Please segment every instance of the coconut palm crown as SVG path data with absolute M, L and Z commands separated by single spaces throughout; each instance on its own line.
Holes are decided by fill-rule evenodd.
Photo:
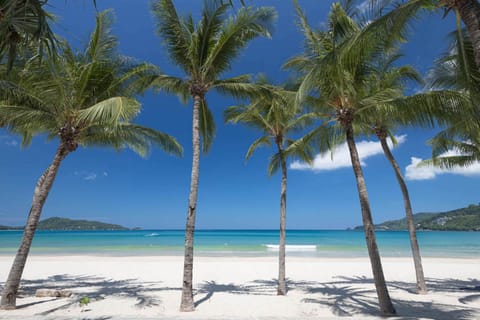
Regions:
M 205 153 L 210 147 L 215 131 L 213 117 L 207 105 L 206 94 L 213 88 L 221 93 L 243 98 L 257 94 L 261 91 L 256 85 L 249 83 L 249 75 L 243 75 L 230 78 L 220 78 L 223 74 L 231 68 L 233 61 L 247 45 L 252 40 L 260 36 L 270 37 L 274 22 L 276 18 L 276 11 L 272 8 L 263 7 L 256 9 L 242 6 L 233 16 L 228 16 L 228 9 L 233 8 L 230 4 L 215 0 L 205 0 L 199 21 L 195 23 L 192 14 L 185 17 L 180 17 L 177 12 L 172 0 L 158 0 L 153 3 L 152 9 L 157 22 L 157 32 L 162 38 L 172 61 L 181 68 L 185 76 L 184 78 L 165 75 L 159 75 L 153 79 L 152 84 L 154 88 L 179 95 L 186 102 L 190 96 L 193 100 L 192 141 L 193 154 L 192 159 L 192 169 L 185 235 L 185 246 L 184 269 L 181 304 L 180 311 L 194 311 L 192 282 L 193 276 L 193 244 L 197 203 L 200 154 L 200 134 L 202 138 L 202 146 Z
M 25 145 L 35 134 L 46 134 L 50 139 L 59 138 L 59 144 L 53 161 L 37 182 L 34 193 L 32 205 L 22 240 L 3 291 L 0 306 L 4 309 L 15 309 L 16 295 L 34 234 L 45 202 L 60 166 L 65 157 L 80 146 L 91 146 L 112 147 L 116 149 L 129 148 L 143 156 L 147 154 L 151 146 L 157 145 L 165 151 L 178 156 L 183 150 L 174 138 L 166 134 L 129 122 L 140 112 L 140 104 L 132 98 L 144 86 L 143 75 L 153 67 L 146 64 L 135 64 L 131 59 L 116 55 L 117 40 L 110 34 L 111 14 L 107 11 L 98 14 L 96 27 L 90 38 L 87 48 L 83 52 L 74 53 L 67 43 L 62 44 L 62 53 L 60 57 L 40 61 L 36 59 L 30 60 L 20 70 L 16 69 L 0 82 L 0 122 L 14 132 L 23 134 Z

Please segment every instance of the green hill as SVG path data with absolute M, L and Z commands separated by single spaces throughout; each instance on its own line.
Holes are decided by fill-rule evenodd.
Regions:
M 454 231 L 480 231 L 480 204 L 476 205 L 472 204 L 467 207 L 445 212 L 435 213 L 418 213 L 414 215 L 414 220 L 417 230 L 431 230 Z M 375 230 L 407 230 L 406 218 L 403 218 L 398 220 L 387 221 L 380 224 L 375 225 Z M 357 230 L 363 229 L 363 226 L 359 226 L 354 228 Z
M 74 220 L 65 218 L 53 217 L 40 221 L 38 225 L 37 230 L 127 230 L 129 229 L 119 225 L 86 220 Z M 0 226 L 0 230 L 14 230 L 23 229 L 23 227 L 14 227 Z

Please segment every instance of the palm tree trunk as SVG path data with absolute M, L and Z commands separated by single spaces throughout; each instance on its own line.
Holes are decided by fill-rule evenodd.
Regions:
M 287 182 L 287 169 L 286 160 L 282 154 L 281 161 L 282 174 L 281 187 L 280 212 L 280 230 L 279 253 L 279 267 L 278 284 L 277 295 L 286 295 L 287 290 L 285 276 L 286 278 L 285 261 L 286 229 L 286 204 Z M 279 152 L 282 153 L 283 151 L 280 145 L 279 148 Z
M 182 294 L 180 310 L 183 312 L 194 311 L 193 290 L 193 254 L 194 236 L 196 212 L 199 177 L 200 151 L 199 113 L 202 97 L 199 95 L 195 95 L 194 98 L 193 114 L 192 133 L 192 143 L 193 147 L 192 166 L 190 190 L 187 217 L 185 235 L 185 249 L 184 260 L 183 279 Z
M 2 295 L 0 303 L 0 309 L 10 310 L 16 308 L 16 297 L 25 265 L 34 235 L 38 224 L 42 209 L 56 176 L 62 161 L 69 153 L 62 142 L 57 150 L 54 158 L 52 162 L 39 179 L 35 188 L 32 204 L 21 242 L 8 276 Z
M 362 213 L 362 217 L 367 245 L 369 255 L 377 294 L 382 315 L 387 316 L 397 314 L 391 301 L 386 284 L 374 230 L 367 190 L 354 138 L 353 128 L 351 124 L 349 124 L 345 127 L 346 133 L 346 138 L 350 153 L 352 165 L 356 180 Z
M 480 3 L 476 0 L 456 0 L 455 5 L 460 14 L 468 32 L 473 45 L 475 60 L 477 67 L 480 68 Z
M 411 204 L 407 187 L 402 175 L 399 167 L 388 146 L 387 141 L 385 136 L 379 136 L 380 141 L 385 155 L 392 166 L 401 189 L 403 195 L 406 217 L 409 233 L 411 246 L 413 257 L 417 283 L 417 292 L 420 294 L 426 294 L 427 292 L 422 264 L 421 259 L 419 247 L 417 239 Z

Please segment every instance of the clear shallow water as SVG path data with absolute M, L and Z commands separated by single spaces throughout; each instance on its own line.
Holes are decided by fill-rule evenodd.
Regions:
M 183 255 L 184 232 L 179 230 L 136 230 L 134 231 L 38 231 L 34 237 L 31 254 L 114 255 Z M 270 230 L 198 230 L 195 236 L 195 254 L 206 256 L 275 256 L 278 251 L 278 231 Z M 367 256 L 363 231 L 325 230 L 288 230 L 287 235 L 287 255 L 292 256 L 331 257 L 360 257 Z M 480 232 L 440 232 L 430 231 L 417 233 L 422 256 L 429 257 L 469 257 L 480 258 Z M 411 256 L 408 231 L 382 231 L 376 233 L 381 256 L 402 257 Z M 22 235 L 22 231 L 0 231 L 0 255 L 11 255 L 15 254 Z

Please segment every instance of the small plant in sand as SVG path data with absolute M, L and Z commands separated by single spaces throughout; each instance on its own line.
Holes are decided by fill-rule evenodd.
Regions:
M 89 297 L 87 296 L 83 296 L 85 297 L 82 297 L 79 301 L 80 306 L 82 307 L 86 307 L 91 301 Z

